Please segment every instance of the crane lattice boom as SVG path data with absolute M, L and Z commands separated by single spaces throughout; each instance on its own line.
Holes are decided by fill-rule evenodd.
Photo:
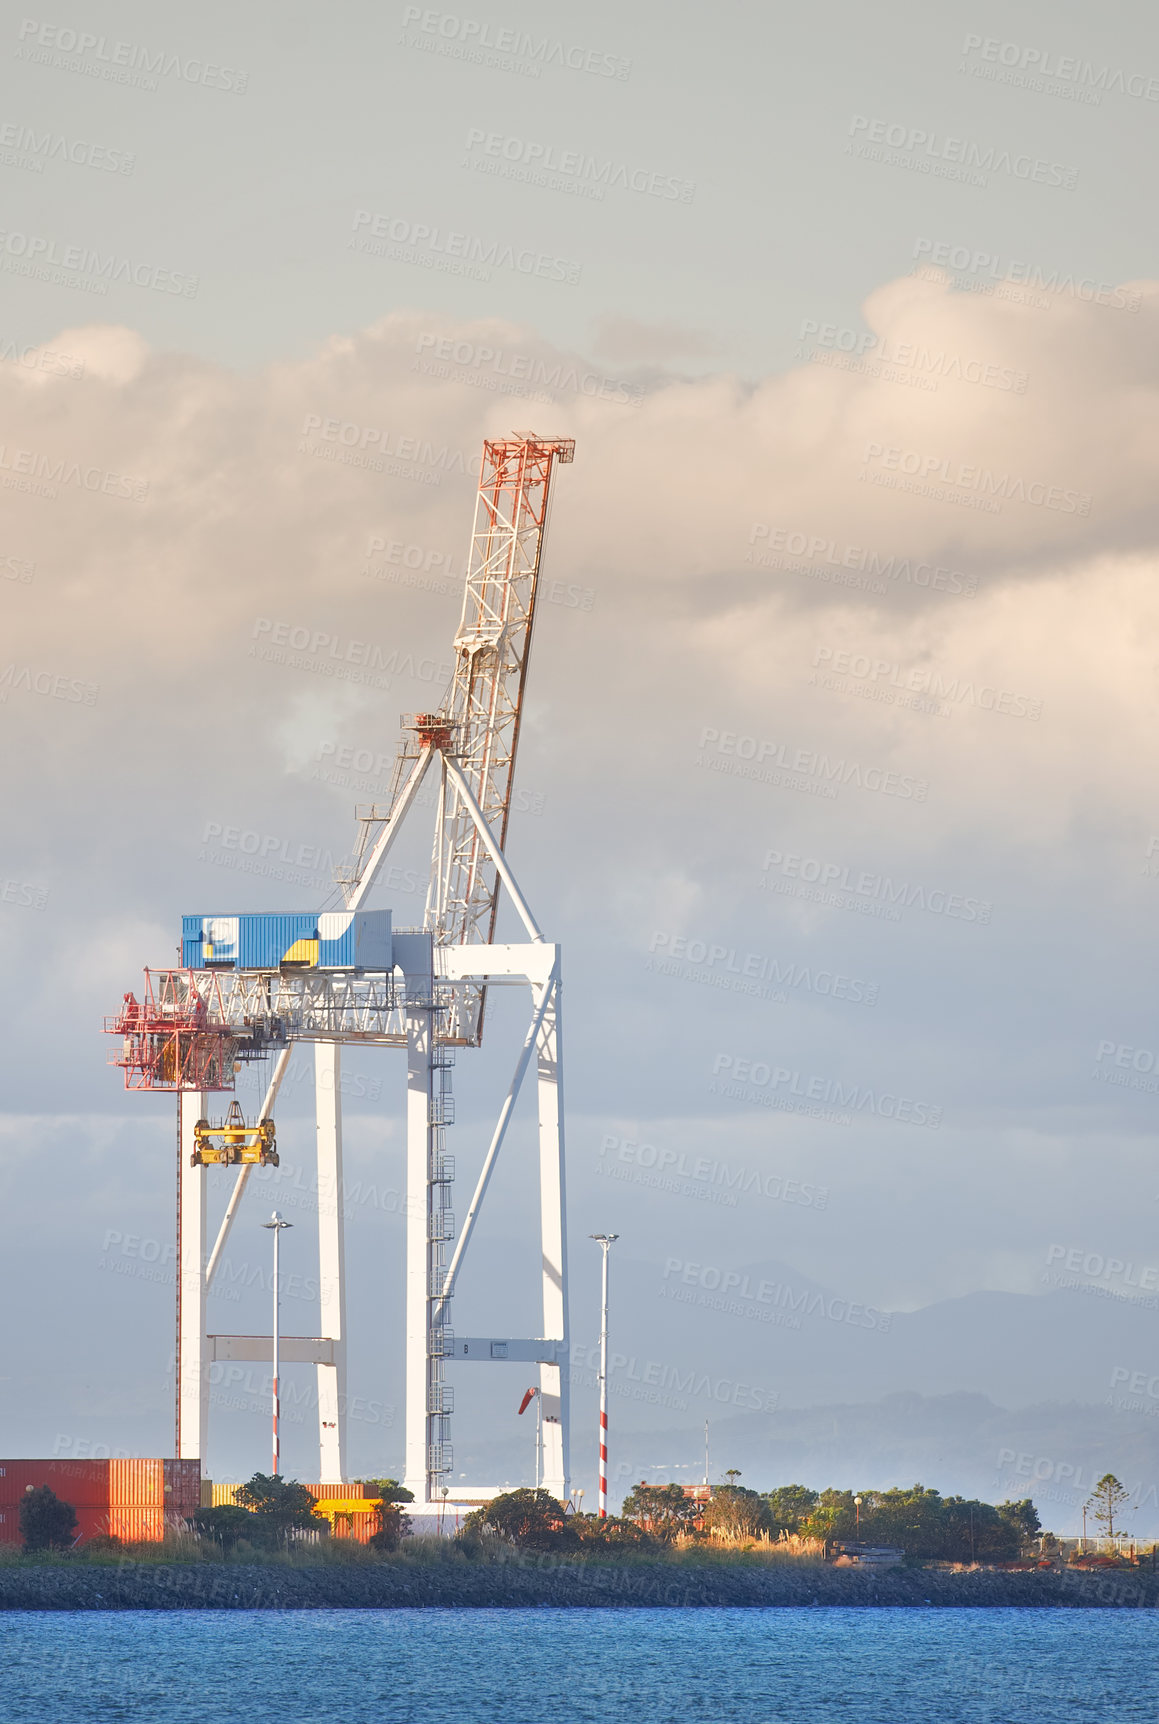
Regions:
M 358 858 L 343 881 L 348 905 L 360 903 L 383 830 L 400 817 L 413 770 L 425 751 L 449 754 L 458 764 L 501 850 L 505 844 L 553 465 L 574 460 L 574 440 L 528 434 L 484 443 L 462 613 L 454 644 L 454 671 L 450 689 L 438 713 L 414 715 L 408 726 L 411 738 L 401 755 L 389 806 L 364 812 Z M 444 779 L 440 788 L 425 924 L 440 945 L 492 941 L 497 913 L 499 881 L 471 813 L 455 784 Z

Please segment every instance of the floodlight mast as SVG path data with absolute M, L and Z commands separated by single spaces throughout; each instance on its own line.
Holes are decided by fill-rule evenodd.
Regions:
M 345 1332 L 340 1044 L 407 1047 L 406 1483 L 420 1504 L 445 1502 L 453 1463 L 448 1422 L 454 1394 L 444 1375 L 448 1359 L 537 1363 L 543 1432 L 542 1483 L 562 1500 L 568 1489 L 568 1317 L 560 1018 L 560 947 L 546 942 L 504 853 L 554 465 L 574 460 L 573 440 L 524 433 L 484 443 L 470 556 L 450 689 L 439 711 L 409 718 L 388 806 L 359 810 L 360 836 L 353 865 L 336 875 L 348 912 L 361 910 L 429 770 L 438 765 L 437 815 L 423 927 L 393 933 L 393 969 L 296 969 L 272 964 L 147 972 L 144 1002 L 131 995 L 106 1027 L 120 1038 L 126 1087 L 178 1090 L 178 1318 L 177 1453 L 204 1460 L 207 1446 L 210 1366 L 220 1360 L 272 1360 L 275 1337 L 208 1335 L 205 1299 L 252 1169 L 243 1165 L 207 1262 L 205 1169 L 195 1153 L 210 1091 L 232 1089 L 237 1062 L 280 1049 L 258 1122 L 269 1119 L 295 1043 L 314 1043 L 319 1205 L 320 1336 L 279 1337 L 280 1360 L 317 1366 L 320 1477 L 345 1481 Z M 542 1320 L 538 1337 L 456 1338 L 449 1324 L 449 1303 L 522 1083 L 533 1057 L 538 1091 Z M 523 983 L 531 988 L 530 1024 L 450 1263 L 452 1157 L 445 1152 L 445 1128 L 454 1119 L 449 1075 L 455 1047 L 481 1044 L 486 987 Z M 500 891 L 505 888 L 528 937 L 521 943 L 494 944 Z M 467 1495 L 490 1496 L 494 1488 L 475 1485 Z

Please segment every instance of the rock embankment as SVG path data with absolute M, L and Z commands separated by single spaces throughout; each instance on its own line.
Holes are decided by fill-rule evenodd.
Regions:
M 1159 1605 L 1159 1577 L 1148 1568 L 1103 1573 L 897 1570 L 873 1573 L 818 1567 L 582 1562 L 520 1554 L 500 1563 L 414 1563 L 302 1567 L 231 1564 L 21 1564 L 0 1568 L 0 1610 L 257 1609 L 826 1607 L 1153 1608 Z

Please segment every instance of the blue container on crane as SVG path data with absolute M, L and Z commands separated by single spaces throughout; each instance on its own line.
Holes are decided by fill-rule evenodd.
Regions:
M 182 967 L 195 969 L 272 970 L 286 968 L 386 971 L 393 968 L 391 910 L 368 911 L 284 912 L 185 915 L 182 920 Z

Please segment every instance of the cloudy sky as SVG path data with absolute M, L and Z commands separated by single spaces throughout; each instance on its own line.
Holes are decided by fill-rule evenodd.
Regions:
M 1159 121 L 1159 29 L 1144 8 L 892 6 L 566 8 L 509 1 L 468 15 L 402 6 L 199 8 L 196 17 L 110 4 L 5 25 L 0 410 L 3 800 L 0 931 L 8 989 L 0 1172 L 6 1217 L 3 1451 L 48 1454 L 97 1443 L 156 1454 L 171 1436 L 172 1102 L 122 1093 L 100 1026 L 145 965 L 169 960 L 183 911 L 313 907 L 354 839 L 353 809 L 389 781 L 400 713 L 437 699 L 449 660 L 481 439 L 528 427 L 576 437 L 576 464 L 558 473 L 509 852 L 547 932 L 564 943 L 574 1332 L 595 1339 L 599 1228 L 622 1234 L 624 1353 L 676 1369 L 656 1294 L 679 1283 L 695 1300 L 760 1263 L 855 1307 L 902 1314 L 982 1295 L 1139 1294 L 1159 1286 L 1155 1165 L 1158 611 L 1159 260 L 1136 178 Z M 347 1158 L 364 1191 L 350 1227 L 353 1469 L 400 1467 L 401 1065 L 384 1053 L 348 1059 Z M 455 1313 L 461 1331 L 534 1321 L 526 1121 L 495 1186 Z M 846 1379 L 815 1380 L 769 1326 L 705 1305 L 703 1349 L 784 1407 L 843 1397 Z M 520 1036 L 515 1015 L 496 1013 L 483 1055 L 460 1056 L 454 1152 L 471 1181 Z M 275 1200 L 300 1203 L 298 1332 L 311 1332 L 307 1079 L 288 1086 Z M 258 1378 L 219 1394 L 209 1470 L 244 1475 L 265 1459 L 265 1394 Z M 215 1326 L 253 1328 L 263 1310 L 266 1193 L 239 1223 Z M 1154 1354 L 1125 1340 L 1123 1361 L 1059 1349 L 1057 1378 L 1025 1398 L 1095 1401 Z M 488 1441 L 530 1451 L 507 1378 L 465 1390 Z M 911 1391 L 991 1390 L 992 1328 L 963 1326 L 954 1370 Z M 428 835 L 416 828 L 384 904 L 415 921 Z M 286 1463 L 313 1474 L 306 1402 Z M 319 646 L 293 663 L 275 642 L 310 635 Z M 852 1400 L 881 1390 L 861 1353 Z M 576 1429 L 578 1482 L 593 1473 L 582 1420 Z

